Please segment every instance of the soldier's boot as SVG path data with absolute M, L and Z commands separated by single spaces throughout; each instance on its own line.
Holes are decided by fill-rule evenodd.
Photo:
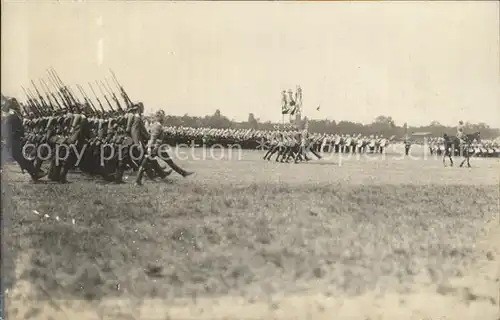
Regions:
M 136 185 L 142 186 L 142 178 L 145 170 L 141 165 L 138 170 L 135 183 L 136 183 Z
M 111 182 L 114 180 L 114 176 L 111 172 L 111 168 L 109 165 L 105 164 L 105 165 L 99 167 L 98 171 L 99 173 L 105 181 L 110 182 Z
M 181 168 L 177 165 L 170 159 L 165 159 L 164 161 L 176 172 L 182 176 L 185 177 L 187 177 L 193 174 L 193 172 L 189 172 Z
M 149 170 L 147 169 L 150 169 L 149 160 L 147 157 L 144 157 L 139 164 L 139 165 L 135 182 L 137 186 L 138 185 L 141 186 L 142 184 L 142 179 L 145 172 L 146 174 Z
M 287 162 L 289 158 L 290 152 L 288 151 L 286 151 L 282 156 L 280 160 L 281 163 Z
M 67 183 L 67 175 L 69 171 L 71 166 L 67 164 L 64 164 L 62 167 L 59 177 L 59 182 L 62 183 Z
M 31 162 L 26 161 L 26 162 L 22 164 L 21 168 L 22 168 L 28 172 L 33 181 L 35 181 L 35 182 L 44 177 L 48 174 L 47 173 L 40 169 L 38 170 L 33 166 Z
M 322 159 L 322 157 L 318 152 L 314 151 L 311 152 L 315 155 L 313 156 L 315 156 L 319 159 Z
M 55 165 L 54 161 L 51 161 L 48 169 L 47 174 L 48 179 L 53 180 L 55 179 L 53 179 L 54 177 L 54 173 Z
M 61 166 L 54 166 L 52 169 L 52 173 L 50 177 L 51 180 L 54 181 L 58 181 L 60 180 L 61 170 L 62 169 Z
M 297 152 L 294 157 L 294 159 L 293 157 L 294 163 L 298 163 L 298 162 L 303 160 L 303 158 L 301 154 L 301 152 Z
M 285 158 L 285 162 L 287 163 L 294 157 L 294 153 L 293 149 L 289 151 Z
M 39 171 L 35 173 L 29 173 L 33 181 L 37 181 L 42 178 L 46 176 L 47 174 L 47 173 L 43 171 Z
M 164 179 L 169 176 L 172 172 L 172 169 L 165 171 L 163 169 L 159 164 L 157 160 L 153 160 L 151 164 L 152 170 L 153 171 L 157 174 L 156 175 L 160 177 L 160 179 Z
M 269 161 L 271 161 L 271 157 L 275 154 L 276 154 L 276 150 L 274 150 L 267 158 L 266 160 Z
M 123 176 L 125 171 L 125 167 L 123 166 L 119 166 L 117 169 L 115 176 L 114 183 L 119 184 L 124 183 L 123 178 Z
M 43 161 L 37 158 L 33 161 L 33 165 L 36 171 L 40 171 L 41 169 L 41 168 Z
M 46 173 L 42 170 L 40 169 L 38 170 L 34 167 L 32 162 L 27 160 L 22 155 L 14 158 L 18 163 L 22 170 L 26 170 L 34 182 L 46 176 Z
M 59 181 L 61 170 L 61 165 L 57 165 L 54 159 L 50 163 L 48 174 L 48 178 L 52 181 Z
M 272 149 L 269 149 L 266 153 L 264 157 L 264 160 L 269 160 L 272 155 L 273 155 L 274 148 L 270 148 Z
M 285 149 L 281 152 L 281 158 L 279 158 L 279 154 L 277 158 L 276 157 L 276 162 L 282 162 L 280 163 L 284 162 L 284 160 L 286 157 L 288 153 L 288 151 L 289 150 Z

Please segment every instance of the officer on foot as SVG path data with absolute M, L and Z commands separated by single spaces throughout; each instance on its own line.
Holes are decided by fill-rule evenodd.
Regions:
M 405 155 L 408 156 L 409 154 L 410 149 L 411 145 L 411 142 L 408 136 L 405 136 L 404 142 L 405 150 Z
M 142 185 L 142 177 L 145 170 L 152 167 L 153 169 L 159 167 L 156 157 L 159 156 L 163 160 L 176 172 L 185 177 L 193 174 L 193 172 L 189 172 L 183 169 L 176 165 L 165 150 L 160 150 L 160 146 L 162 146 L 163 140 L 164 131 L 158 117 L 151 127 L 151 132 L 150 139 L 148 142 L 148 150 L 147 154 L 142 161 L 140 165 L 136 180 L 136 185 Z M 168 176 L 171 172 L 165 172 L 163 176 Z

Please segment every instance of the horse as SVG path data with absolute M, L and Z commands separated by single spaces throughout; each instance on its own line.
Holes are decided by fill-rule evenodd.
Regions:
M 450 160 L 451 166 L 453 166 L 452 156 L 457 153 L 463 156 L 464 158 L 459 167 L 463 167 L 464 163 L 467 162 L 467 166 L 471 168 L 470 162 L 470 158 L 475 152 L 473 149 L 471 152 L 471 144 L 475 141 L 480 143 L 480 132 L 476 132 L 471 134 L 465 134 L 461 139 L 457 137 L 451 137 L 446 134 L 443 134 L 444 142 L 443 164 L 446 166 L 445 160 L 447 156 Z

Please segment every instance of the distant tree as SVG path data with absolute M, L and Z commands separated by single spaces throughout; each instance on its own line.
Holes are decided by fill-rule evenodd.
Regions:
M 259 127 L 259 123 L 257 119 L 255 117 L 253 113 L 249 113 L 248 120 L 248 128 L 254 129 L 258 129 Z
M 439 121 L 433 120 L 435 121 L 431 121 L 430 126 L 433 127 L 442 127 L 442 125 Z
M 213 115 L 205 117 L 204 121 L 205 126 L 213 128 L 218 128 L 223 129 L 232 127 L 232 122 L 226 117 L 222 115 L 221 111 L 218 108 Z
M 381 116 L 376 117 L 375 122 L 377 124 L 384 125 L 388 127 L 389 128 L 393 128 L 396 126 L 394 120 L 389 116 L 385 116 L 381 115 Z
M 158 119 L 161 124 L 164 125 L 166 124 L 166 116 L 164 110 L 158 110 L 155 114 L 155 118 Z

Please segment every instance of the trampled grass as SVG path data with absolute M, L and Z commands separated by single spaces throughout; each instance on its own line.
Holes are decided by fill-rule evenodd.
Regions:
M 494 160 L 473 161 L 474 168 L 443 168 L 440 160 L 350 159 L 327 159 L 296 165 L 269 163 L 259 159 L 263 153 L 246 151 L 241 158 L 195 161 L 191 159 L 179 163 L 197 173 L 187 179 L 172 177 L 169 182 L 145 182 L 145 186 L 101 184 L 78 174 L 71 175 L 69 185 L 32 184 L 13 167 L 4 168 L 12 214 L 4 219 L 7 228 L 11 279 L 30 282 L 38 297 L 55 300 L 160 299 L 174 305 L 180 298 L 199 299 L 236 296 L 249 303 L 272 300 L 277 296 L 321 295 L 341 299 L 374 293 L 378 296 L 393 294 L 406 295 L 414 291 L 416 283 L 445 295 L 451 279 L 465 276 L 478 260 L 491 253 L 478 248 L 477 241 L 485 236 L 484 226 L 495 219 L 498 212 L 498 162 Z M 495 306 L 495 296 L 475 293 L 476 299 Z M 15 261 L 23 272 L 14 273 Z M 21 311 L 13 309 L 10 314 L 21 316 Z M 10 300 L 22 299 L 11 295 Z

